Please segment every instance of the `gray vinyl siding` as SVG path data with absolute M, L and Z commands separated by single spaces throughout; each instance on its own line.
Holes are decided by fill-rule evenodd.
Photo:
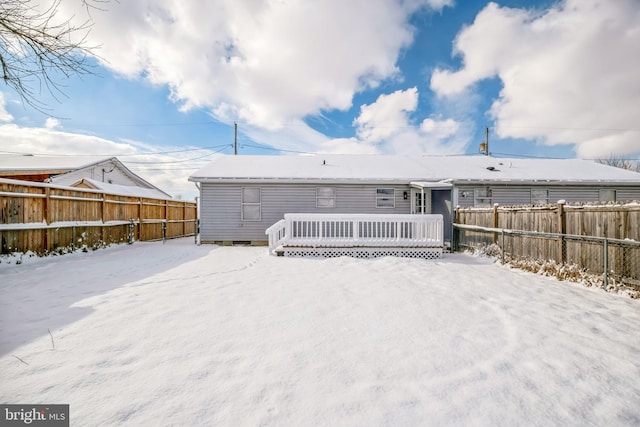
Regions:
M 410 196 L 411 188 L 407 185 L 351 185 L 347 184 L 333 185 L 329 183 L 317 184 L 217 184 L 202 183 L 200 205 L 201 227 L 201 238 L 202 242 L 224 241 L 247 242 L 266 242 L 265 230 L 284 217 L 284 213 L 398 213 L 405 214 L 410 213 L 411 197 L 404 199 L 403 194 L 405 190 Z M 480 185 L 456 185 L 457 199 L 456 204 L 464 208 L 474 206 L 474 189 L 479 188 L 491 188 L 490 205 L 497 203 L 501 206 L 531 204 L 531 189 L 548 190 L 548 203 L 554 203 L 560 200 L 576 202 L 599 201 L 599 189 L 609 188 L 616 189 L 616 200 L 640 200 L 640 187 L 575 186 L 559 185 L 513 186 L 501 184 L 484 186 Z M 261 221 L 241 221 L 241 200 L 242 188 L 261 188 Z M 316 208 L 316 189 L 320 187 L 335 187 L 336 208 Z M 376 208 L 376 188 L 395 188 L 395 208 Z
M 491 188 L 491 204 L 497 203 L 502 206 L 511 205 L 519 205 L 532 203 L 532 198 L 531 193 L 532 189 L 548 190 L 548 203 L 555 203 L 560 200 L 564 200 L 567 202 L 587 202 L 600 201 L 600 189 L 612 189 L 616 190 L 616 200 L 636 200 L 640 199 L 640 187 L 619 188 L 614 186 L 570 186 L 564 185 L 560 186 L 556 185 L 518 186 L 494 185 L 484 186 L 480 185 L 457 186 L 458 194 L 457 204 L 461 207 L 473 207 L 475 202 L 474 191 L 478 188 Z M 463 197 L 464 192 L 467 196 Z
M 557 188 L 549 187 L 549 202 L 554 203 L 560 200 L 564 200 L 567 202 L 582 202 L 599 201 L 599 187 L 559 187 Z
M 497 203 L 501 205 L 527 204 L 531 203 L 531 187 L 494 187 L 492 190 L 492 204 Z
M 410 213 L 410 196 L 405 201 L 403 193 L 411 191 L 409 186 L 381 184 L 377 185 L 285 184 L 212 184 L 202 183 L 201 188 L 201 238 L 202 242 L 221 241 L 266 241 L 265 230 L 283 218 L 285 213 Z M 261 188 L 261 221 L 241 221 L 241 198 L 242 188 Z M 316 208 L 316 191 L 317 187 L 331 187 L 336 189 L 336 208 Z M 395 208 L 376 208 L 376 188 L 395 188 Z
M 458 186 L 457 189 L 458 190 L 457 205 L 461 207 L 474 207 L 474 189 L 477 187 L 471 186 Z M 478 188 L 482 188 L 479 185 Z
M 636 201 L 640 200 L 640 188 L 620 188 L 616 190 L 616 200 L 621 201 Z

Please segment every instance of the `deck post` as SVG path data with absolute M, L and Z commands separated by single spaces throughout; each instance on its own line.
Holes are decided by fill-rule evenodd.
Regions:
M 359 239 L 359 222 L 358 220 L 354 220 L 352 224 L 353 224 L 353 238 L 354 242 L 357 242 Z

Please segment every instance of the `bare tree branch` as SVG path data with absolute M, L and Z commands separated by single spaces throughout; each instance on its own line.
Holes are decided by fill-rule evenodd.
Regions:
M 25 103 L 40 111 L 46 108 L 41 99 L 43 87 L 57 100 L 64 95 L 63 86 L 57 79 L 61 77 L 68 78 L 75 75 L 92 74 L 92 66 L 88 60 L 92 49 L 85 44 L 92 25 L 91 19 L 76 25 L 73 16 L 61 20 L 57 17 L 61 0 L 54 0 L 50 7 L 43 12 L 38 10 L 31 0 L 1 0 L 0 5 L 0 77 L 6 84 L 17 92 Z M 87 9 L 94 8 L 100 10 L 97 5 L 90 4 L 88 0 L 81 0 Z M 108 0 L 92 0 L 102 4 Z
M 640 164 L 636 161 L 629 160 L 622 157 L 611 154 L 608 158 L 597 159 L 596 162 L 610 166 L 633 171 L 640 172 Z

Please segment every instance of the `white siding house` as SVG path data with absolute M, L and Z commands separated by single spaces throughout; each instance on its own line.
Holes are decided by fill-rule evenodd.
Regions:
M 154 198 L 171 199 L 170 195 L 131 171 L 120 161 L 114 157 L 107 158 L 95 156 L 51 156 L 29 155 L 0 155 L 0 178 L 4 178 L 40 182 L 46 182 L 64 186 L 79 186 L 98 189 L 102 186 L 114 185 L 127 190 L 134 188 L 149 190 L 145 193 L 153 194 Z

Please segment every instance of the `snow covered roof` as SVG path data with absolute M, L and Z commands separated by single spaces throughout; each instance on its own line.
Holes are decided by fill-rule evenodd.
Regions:
M 160 190 L 153 188 L 146 188 L 135 186 L 131 186 L 107 183 L 87 178 L 83 178 L 71 186 L 74 187 L 84 187 L 99 190 L 105 193 L 124 196 L 149 198 L 156 199 L 166 199 L 168 195 Z
M 554 182 L 640 184 L 640 173 L 603 165 L 590 160 L 572 159 L 539 159 L 497 158 L 489 156 L 415 156 L 393 155 L 313 155 L 291 156 L 235 156 L 221 155 L 189 177 L 192 182 L 250 181 L 287 181 L 304 182 L 323 181 L 346 182 L 390 182 L 407 183 L 415 181 L 428 181 L 435 182 L 450 180 L 455 183 L 470 182 L 519 182 L 523 183 Z
M 24 155 L 4 154 L 0 156 L 0 171 L 61 171 L 63 172 L 83 168 L 110 159 L 109 157 L 99 156 L 54 156 Z
M 89 155 L 85 156 L 75 155 L 61 156 L 26 155 L 2 154 L 0 158 L 0 176 L 18 175 L 18 179 L 23 179 L 20 175 L 27 176 L 37 174 L 49 175 L 50 181 L 59 183 L 63 182 L 69 186 L 76 178 L 74 171 L 88 170 L 94 167 L 107 164 L 118 169 L 127 179 L 136 184 L 141 190 L 150 190 L 148 194 L 156 194 L 152 196 L 146 196 L 144 191 L 138 196 L 166 199 L 171 197 L 170 195 L 133 172 L 115 157 L 93 156 Z M 124 185 L 118 185 L 122 187 L 131 187 Z M 101 189 L 101 187 L 90 187 Z

